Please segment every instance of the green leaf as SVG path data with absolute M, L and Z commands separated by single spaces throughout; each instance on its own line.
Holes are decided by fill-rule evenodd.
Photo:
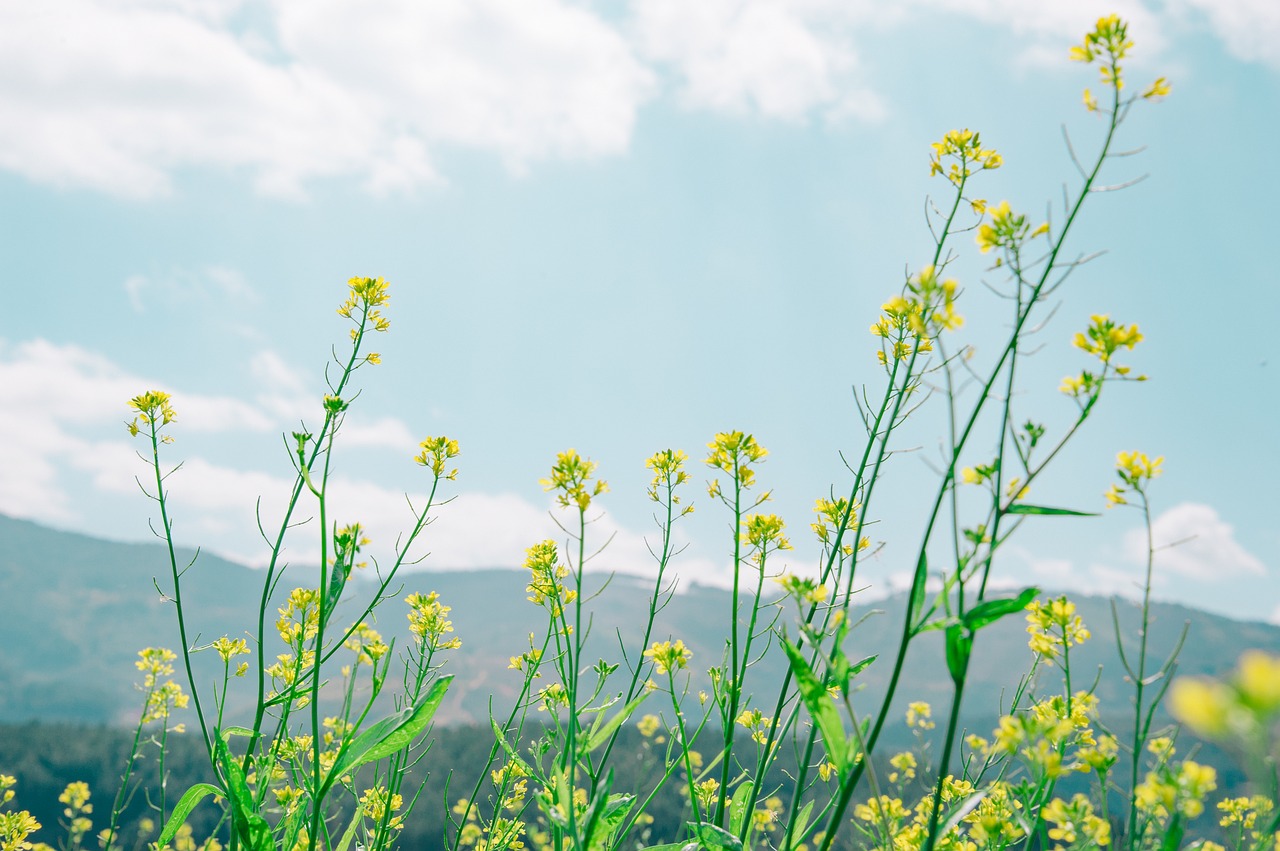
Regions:
M 590 851 L 600 851 L 611 846 L 615 833 L 631 810 L 635 799 L 633 795 L 625 794 L 615 794 L 609 796 L 599 823 L 590 844 Z
M 1023 611 L 1032 600 L 1040 594 L 1040 588 L 1030 587 L 1025 590 L 1015 598 L 990 600 L 979 603 L 964 614 L 963 621 L 964 626 L 971 631 L 975 631 L 1010 614 Z
M 794 842 L 800 842 L 804 838 L 814 805 L 814 801 L 810 800 L 803 808 L 797 816 L 794 824 L 794 828 L 791 837 Z
M 828 757 L 842 773 L 847 768 L 852 757 L 840 714 L 833 699 L 795 645 L 783 637 L 782 645 L 789 659 L 792 671 L 796 678 L 798 688 L 812 718 L 819 728 Z
M 611 767 L 603 777 L 598 778 L 591 791 L 590 804 L 583 813 L 578 825 L 579 833 L 575 844 L 577 848 L 589 848 L 594 844 L 593 839 L 596 835 L 597 826 L 607 800 L 614 778 L 614 772 Z
M 295 846 L 307 812 L 301 807 L 296 807 L 283 821 L 282 840 L 278 847 L 285 849 L 291 849 Z
M 926 590 L 925 585 L 925 580 L 927 576 L 927 554 L 922 550 L 920 554 L 913 581 L 910 601 L 909 605 L 907 622 L 913 632 L 919 631 L 921 617 L 924 607 Z
M 714 824 L 702 823 L 693 826 L 699 847 L 713 851 L 742 851 L 743 847 L 742 843 L 737 836 Z
M 363 819 L 364 815 L 361 805 L 357 802 L 352 819 L 335 850 L 336 851 L 347 851 L 356 834 L 356 832 Z
M 972 637 L 968 632 L 964 631 L 959 623 L 954 623 L 946 629 L 946 658 L 947 666 L 953 682 L 958 684 L 963 681 L 967 668 L 972 647 Z
M 336 779 L 346 775 L 359 766 L 384 758 L 400 751 L 412 744 L 431 722 L 434 715 L 443 699 L 453 676 L 449 675 L 437 680 L 425 696 L 419 699 L 417 704 L 377 722 L 358 735 L 338 758 L 325 781 L 323 789 L 327 790 Z
M 247 851 L 271 851 L 274 847 L 271 828 L 263 817 L 257 812 L 254 799 L 239 763 L 231 754 L 224 740 L 218 738 L 215 747 L 217 760 L 221 767 L 227 786 L 228 800 L 231 806 L 233 825 Z
M 732 797 L 729 809 L 729 816 L 730 829 L 735 836 L 741 834 L 746 820 L 750 816 L 752 783 L 748 781 L 740 784 Z
M 198 783 L 187 790 L 176 804 L 157 841 L 158 846 L 162 848 L 171 842 L 194 808 L 208 795 L 224 795 L 223 791 L 219 788 L 207 783 Z
M 1079 516 L 1098 516 L 1097 512 L 1085 512 L 1067 509 L 1033 505 L 1021 503 L 1014 503 L 1006 508 L 1003 513 L 1017 515 Z
M 1176 813 L 1171 821 L 1161 846 L 1161 851 L 1178 851 L 1185 831 L 1185 824 L 1180 813 Z
M 920 624 L 915 630 L 915 634 L 921 634 L 926 632 L 949 628 L 951 626 L 959 623 L 958 619 L 948 616 L 946 617 L 940 617 L 926 623 Z
M 876 654 L 863 659 L 850 668 L 849 673 L 850 678 L 854 677 L 871 665 L 872 663 L 878 659 L 878 654 Z
M 606 721 L 603 721 L 603 713 L 599 714 L 590 732 L 585 750 L 589 753 L 595 750 L 605 743 L 612 735 L 631 715 L 635 710 L 648 696 L 648 692 L 643 692 L 631 701 Z

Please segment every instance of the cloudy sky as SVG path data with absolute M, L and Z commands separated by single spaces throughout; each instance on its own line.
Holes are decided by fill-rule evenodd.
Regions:
M 1270 218 L 1280 177 L 1280 7 L 1271 0 L 1052 0 L 363 0 L 47 0 L 0 5 L 0 243 L 5 266 L 0 346 L 0 512 L 117 540 L 145 540 L 151 509 L 132 479 L 144 470 L 124 429 L 126 399 L 152 386 L 172 391 L 179 416 L 172 458 L 187 463 L 171 481 L 179 540 L 253 563 L 264 558 L 252 515 L 259 495 L 269 520 L 291 472 L 279 435 L 318 418 L 325 360 L 346 329 L 334 312 L 352 275 L 384 275 L 394 288 L 382 366 L 365 371 L 336 466 L 341 519 L 364 521 L 384 553 L 409 518 L 403 498 L 428 484 L 409 459 L 423 436 L 446 433 L 462 441 L 461 478 L 424 544 L 429 569 L 518 565 L 527 545 L 556 532 L 539 485 L 557 451 L 573 446 L 596 460 L 612 486 L 592 539 L 615 535 L 599 566 L 643 572 L 652 530 L 643 460 L 658 448 L 684 448 L 698 463 L 715 431 L 747 429 L 771 452 L 760 474 L 792 530 L 797 568 L 814 558 L 807 530 L 814 498 L 849 486 L 839 455 L 861 449 L 853 389 L 880 386 L 868 324 L 931 250 L 924 199 L 946 185 L 928 178 L 928 144 L 956 126 L 978 129 L 1007 165 L 981 177 L 980 195 L 1059 217 L 1063 183 L 1074 181 L 1062 127 L 1082 153 L 1096 149 L 1101 125 L 1080 103 L 1096 72 L 1067 61 L 1066 52 L 1103 12 L 1131 20 L 1134 85 L 1167 75 L 1173 96 L 1133 111 L 1120 145 L 1146 151 L 1108 165 L 1105 182 L 1150 176 L 1133 188 L 1092 198 L 1069 250 L 1107 252 L 1072 278 L 1023 375 L 1026 412 L 1060 428 L 1072 404 L 1053 391 L 1061 377 L 1086 365 L 1068 342 L 1094 312 L 1139 324 L 1147 338 L 1130 359 L 1151 381 L 1112 388 L 1061 466 L 1037 488 L 1038 501 L 1100 511 L 1118 449 L 1165 455 L 1165 474 L 1153 488 L 1158 543 L 1156 594 L 1246 618 L 1280 620 L 1280 453 L 1276 448 L 1280 362 L 1271 346 L 1280 313 Z M 1003 582 L 1132 595 L 1145 549 L 1136 512 L 1120 510 L 1096 518 L 1027 524 L 996 567 Z M 936 401 L 920 411 L 873 514 L 883 550 L 867 568 L 866 581 L 887 588 L 910 567 L 943 412 Z M 686 581 L 723 582 L 730 532 L 703 492 L 699 463 L 679 569 Z M 984 287 L 983 265 L 967 243 L 953 270 L 964 283 L 965 342 L 992 354 L 1003 304 Z M 986 460 L 992 443 L 976 441 L 972 461 Z

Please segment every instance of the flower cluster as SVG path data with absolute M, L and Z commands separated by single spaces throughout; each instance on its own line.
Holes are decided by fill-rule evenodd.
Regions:
M 790 543 L 783 533 L 785 524 L 782 518 L 774 514 L 753 514 L 747 516 L 743 522 L 744 530 L 742 536 L 742 542 L 754 548 L 762 555 L 773 550 L 787 550 L 792 548 Z
M 170 394 L 157 390 L 151 390 L 129 399 L 128 406 L 137 412 L 136 416 L 126 425 L 131 436 L 137 436 L 144 428 L 153 434 L 158 434 L 159 430 L 176 419 L 176 413 L 170 402 Z M 161 439 L 166 443 L 172 443 L 172 437 L 165 436 Z
M 574 449 L 558 454 L 549 478 L 540 479 L 540 483 L 544 490 L 557 492 L 556 501 L 563 508 L 574 506 L 580 511 L 586 511 L 593 498 L 608 491 L 608 484 L 603 480 L 590 481 L 598 463 L 582 457 Z
M 431 469 L 436 478 L 444 478 L 450 480 L 456 480 L 458 473 L 457 468 L 445 473 L 447 462 L 461 454 L 458 441 L 447 437 L 433 437 L 429 436 L 419 444 L 419 453 L 412 459 L 420 465 Z
M 380 633 L 363 622 L 359 622 L 355 627 L 350 636 L 344 644 L 345 648 L 356 654 L 357 664 L 362 663 L 376 664 L 389 651 L 389 647 L 382 639 Z
M 710 451 L 706 459 L 706 464 L 727 473 L 743 488 L 750 488 L 755 482 L 755 473 L 753 466 L 761 462 L 769 452 L 759 445 L 752 435 L 737 431 L 716 434 L 712 442 L 707 444 Z M 720 495 L 719 483 L 713 480 L 708 489 L 710 496 L 715 497 Z
M 411 632 L 418 640 L 421 648 L 426 652 L 448 649 L 455 649 L 461 646 L 460 637 L 445 638 L 446 634 L 454 632 L 453 624 L 447 617 L 452 608 L 440 602 L 438 593 L 434 591 L 428 594 L 413 593 L 404 599 L 411 609 L 407 615 Z
M 1056 660 L 1060 653 L 1089 639 L 1091 634 L 1076 611 L 1075 605 L 1064 595 L 1043 604 L 1036 599 L 1027 605 L 1027 632 L 1031 634 L 1029 646 L 1032 651 L 1050 660 Z
M 851 506 L 848 499 L 842 498 L 830 499 L 820 498 L 815 501 L 814 511 L 818 516 L 818 520 L 810 524 L 819 541 L 824 545 L 832 544 L 836 530 L 842 532 L 857 528 L 859 504 L 855 503 Z M 871 546 L 870 538 L 864 536 L 857 544 L 858 550 L 865 550 Z M 852 555 L 853 545 L 845 544 L 842 548 L 846 555 Z
M 995 150 L 981 147 L 979 133 L 968 129 L 948 131 L 941 140 L 931 144 L 930 175 L 944 174 L 951 183 L 960 186 L 971 174 L 974 167 L 983 170 L 995 169 L 1001 167 L 1003 160 Z M 953 160 L 944 167 L 944 159 Z
M 685 668 L 692 657 L 692 651 L 684 645 L 682 640 L 655 642 L 644 652 L 644 656 L 652 660 L 655 666 L 656 673 L 663 675 Z
M 991 213 L 991 221 L 979 225 L 976 241 L 981 253 L 987 253 L 994 249 L 1016 249 L 1025 239 L 1032 239 L 1049 232 L 1049 225 L 1046 221 L 1032 230 L 1024 215 L 1014 213 L 1007 200 L 987 210 Z
M 654 474 L 646 493 L 652 501 L 661 503 L 664 499 L 659 490 L 664 491 L 672 506 L 680 504 L 682 498 L 674 493 L 675 488 L 689 481 L 690 475 L 684 468 L 684 464 L 688 459 L 688 454 L 681 450 L 666 449 L 658 452 L 646 460 L 645 465 Z M 694 510 L 692 504 L 681 508 L 680 516 L 687 515 Z
M 1280 714 L 1280 658 L 1260 650 L 1248 650 L 1243 653 L 1232 676 L 1227 682 L 1183 677 L 1174 681 L 1170 695 L 1170 708 L 1173 715 L 1199 735 L 1221 740 L 1248 740 L 1262 730 L 1266 730 Z
M 562 606 L 576 600 L 576 592 L 565 587 L 562 581 L 568 574 L 568 569 L 559 562 L 557 545 L 551 540 L 544 540 L 527 549 L 524 567 L 531 571 L 531 579 L 526 589 L 529 601 L 539 605 L 550 602 L 553 617 L 559 617 L 562 612 Z
M 802 605 L 816 605 L 825 601 L 829 595 L 829 590 L 827 586 L 812 578 L 797 576 L 791 573 L 784 573 L 773 580 L 780 585 L 785 593 Z
M 367 323 L 372 325 L 374 331 L 383 332 L 389 331 L 389 322 L 382 314 L 380 309 L 389 302 L 388 283 L 382 278 L 354 277 L 348 280 L 349 292 L 347 298 L 336 311 L 342 316 L 353 321 L 362 327 Z M 378 363 L 380 359 L 375 355 L 365 357 L 372 363 Z M 351 334 L 353 341 L 358 336 L 359 330 L 352 328 Z
M 885 341 L 878 355 L 879 362 L 884 366 L 890 360 L 904 360 L 916 353 L 933 351 L 932 340 L 943 331 L 958 328 L 963 324 L 963 318 L 955 310 L 955 303 L 958 293 L 958 282 L 951 278 L 939 280 L 938 269 L 933 265 L 928 265 L 915 275 L 909 277 L 902 293 L 882 305 L 882 315 L 870 329 L 871 333 Z
M 1145 494 L 1145 484 L 1162 473 L 1163 455 L 1152 459 L 1145 454 L 1137 451 L 1121 452 L 1117 454 L 1116 472 L 1121 484 L 1113 483 L 1105 495 L 1108 508 L 1128 503 L 1124 495 L 1130 491 Z

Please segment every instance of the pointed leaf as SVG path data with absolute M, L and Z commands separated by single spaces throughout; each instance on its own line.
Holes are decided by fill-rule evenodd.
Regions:
M 789 640 L 782 638 L 782 645 L 787 655 L 802 698 L 821 734 L 828 757 L 842 773 L 848 766 L 852 757 L 849 744 L 843 726 L 843 721 L 831 696 L 798 649 Z
M 270 827 L 263 817 L 257 812 L 254 799 L 238 761 L 232 757 L 224 740 L 218 738 L 215 745 L 217 760 L 221 767 L 227 786 L 228 800 L 231 806 L 233 825 L 242 843 L 248 851 L 272 851 L 274 844 Z
M 908 612 L 907 622 L 913 632 L 919 631 L 921 616 L 923 611 L 925 599 L 925 580 L 927 576 L 927 554 L 922 550 L 919 556 L 918 562 L 913 580 Z
M 356 832 L 364 817 L 364 812 L 358 801 L 352 819 L 337 846 L 334 851 L 347 851 L 356 834 Z
M 412 744 L 431 722 L 435 713 L 443 699 L 453 676 L 449 675 L 437 680 L 428 692 L 413 706 L 377 722 L 355 737 L 345 752 L 341 754 L 331 770 L 325 783 L 326 787 L 331 786 L 334 781 L 362 765 L 384 758 L 400 751 Z
M 737 836 L 714 824 L 703 823 L 694 826 L 699 846 L 710 851 L 742 851 L 743 845 Z
M 223 791 L 219 788 L 207 783 L 198 783 L 187 790 L 176 804 L 157 841 L 159 847 L 163 848 L 170 843 L 195 807 L 202 800 L 209 795 L 223 795 Z
M 1021 503 L 1014 503 L 1006 508 L 1003 513 L 1007 514 L 1022 515 L 1080 516 L 1098 516 L 1097 512 L 1086 512 L 1060 508 L 1032 505 Z
M 878 654 L 876 654 L 863 659 L 850 668 L 849 673 L 850 678 L 854 677 L 871 665 L 872 663 L 878 659 Z
M 602 724 L 603 712 L 599 715 L 590 733 L 586 746 L 586 751 L 591 752 L 603 745 L 621 725 L 625 723 L 638 706 L 647 698 L 649 693 L 645 692 L 635 698 Z
M 748 781 L 741 783 L 735 791 L 730 803 L 729 812 L 730 817 L 729 822 L 731 832 L 736 835 L 741 835 L 745 821 L 750 816 L 752 783 Z
M 963 630 L 960 624 L 956 623 L 948 627 L 946 631 L 946 659 L 948 670 L 954 682 L 958 684 L 963 681 L 967 668 L 972 647 L 972 636 Z
M 975 631 L 1010 614 L 1023 611 L 1032 600 L 1039 595 L 1040 589 L 1033 587 L 1026 589 L 1015 598 L 990 600 L 979 603 L 964 614 L 963 621 L 964 626 L 971 631 Z
M 803 808 L 797 816 L 795 820 L 794 827 L 791 837 L 793 841 L 798 842 L 803 840 L 812 812 L 814 805 L 814 800 L 810 800 Z
M 614 835 L 632 809 L 635 799 L 633 795 L 625 794 L 616 794 L 610 796 L 601 816 L 599 825 L 594 834 L 590 847 L 591 851 L 601 851 L 611 846 Z

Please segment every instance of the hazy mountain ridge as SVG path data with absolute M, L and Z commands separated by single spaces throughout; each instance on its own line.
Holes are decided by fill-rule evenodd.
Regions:
M 141 698 L 132 688 L 136 651 L 149 645 L 179 646 L 173 606 L 161 599 L 152 580 L 167 589 L 168 559 L 161 544 L 122 544 L 50 529 L 0 514 L 0 721 L 43 720 L 132 724 Z M 451 654 L 447 669 L 457 675 L 441 717 L 446 722 L 483 722 L 490 694 L 498 706 L 512 698 L 519 676 L 508 668 L 509 658 L 528 648 L 528 633 L 544 634 L 544 614 L 526 600 L 524 571 L 498 569 L 466 572 L 415 572 L 402 575 L 400 598 L 413 591 L 438 591 L 464 644 Z M 1179 674 L 1223 674 L 1246 646 L 1280 652 L 1280 626 L 1231 619 L 1171 604 L 1153 605 L 1152 655 L 1159 660 L 1174 646 L 1184 622 L 1192 622 L 1180 659 Z M 263 573 L 204 553 L 184 578 L 190 634 L 204 644 L 224 633 L 239 637 L 255 623 Z M 964 716 L 983 726 L 1008 699 L 1001 696 L 1031 664 L 1023 618 L 1013 616 L 980 633 L 965 703 Z M 659 616 L 652 640 L 679 637 L 694 651 L 692 691 L 706 687 L 706 669 L 721 660 L 729 597 L 726 590 L 694 585 L 677 594 Z M 1097 691 L 1110 712 L 1124 712 L 1130 696 L 1116 652 L 1108 599 L 1073 596 L 1095 638 L 1072 652 L 1075 688 L 1088 688 L 1099 665 L 1105 666 Z M 648 605 L 648 590 L 633 579 L 617 576 L 593 601 L 592 652 L 614 663 L 620 660 L 616 628 L 634 655 Z M 867 710 L 886 684 L 901 627 L 901 597 L 871 603 L 861 609 L 884 609 L 853 632 L 845 649 L 851 657 L 882 656 L 859 677 L 867 692 L 862 705 Z M 900 700 L 927 699 L 940 708 L 951 695 L 939 633 L 930 633 L 913 645 L 899 692 Z M 375 627 L 402 649 L 408 640 L 405 605 L 389 600 Z M 762 697 L 784 672 L 782 654 L 772 651 L 753 670 L 750 681 Z M 215 653 L 196 653 L 196 677 L 206 684 L 221 676 Z M 1117 601 L 1120 624 L 1132 647 L 1139 612 L 1131 602 Z M 307 567 L 293 567 L 278 590 L 277 599 L 296 585 L 308 584 Z M 245 707 L 251 699 L 246 683 L 232 694 L 232 706 Z M 373 588 L 364 583 L 357 593 L 365 597 Z M 195 554 L 179 552 L 180 566 Z M 355 615 L 355 606 L 345 603 L 348 619 Z

